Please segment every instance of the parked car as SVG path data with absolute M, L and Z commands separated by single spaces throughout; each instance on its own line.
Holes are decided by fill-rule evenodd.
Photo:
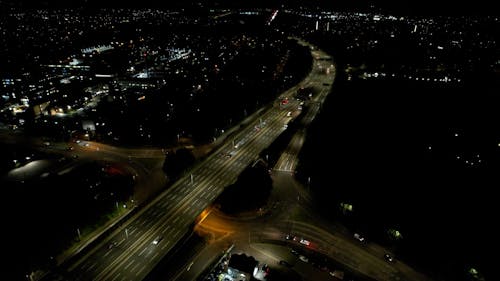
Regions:
M 285 260 L 281 260 L 280 259 L 279 264 L 287 267 L 292 267 L 292 265 L 286 261 Z

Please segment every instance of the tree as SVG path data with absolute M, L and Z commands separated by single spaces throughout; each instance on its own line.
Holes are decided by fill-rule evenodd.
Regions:
M 167 155 L 164 162 L 163 166 L 163 170 L 169 177 L 174 178 L 178 177 L 180 174 L 195 162 L 195 158 L 191 151 L 191 150 L 185 148 L 181 148 L 172 153 Z
M 266 166 L 259 162 L 257 165 L 245 169 L 240 175 L 236 183 L 227 187 L 225 191 L 221 195 L 218 201 L 220 204 L 223 211 L 227 213 L 235 213 L 255 209 L 265 204 L 272 190 L 272 179 L 271 179 Z

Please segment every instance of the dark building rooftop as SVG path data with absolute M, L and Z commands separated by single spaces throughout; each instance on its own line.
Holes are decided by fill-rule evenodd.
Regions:
M 254 257 L 245 255 L 246 254 L 233 254 L 230 259 L 229 262 L 229 267 L 236 269 L 243 272 L 249 273 L 251 274 L 258 263 L 256 259 Z

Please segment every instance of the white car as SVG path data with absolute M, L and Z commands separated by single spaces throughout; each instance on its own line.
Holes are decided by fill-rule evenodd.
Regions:
M 302 244 L 306 245 L 307 246 L 311 245 L 310 244 L 310 242 L 309 241 L 302 238 L 301 238 L 299 242 Z
M 360 235 L 361 234 L 355 233 L 354 236 L 354 238 L 361 242 L 364 242 L 365 238 Z
M 299 258 L 300 260 L 307 263 L 308 262 L 309 262 L 308 258 L 302 255 L 300 255 Z
M 152 244 L 156 245 L 164 238 L 160 236 L 159 236 L 154 240 L 153 240 Z

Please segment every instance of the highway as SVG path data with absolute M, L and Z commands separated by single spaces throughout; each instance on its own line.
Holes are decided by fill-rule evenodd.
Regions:
M 198 254 L 203 258 L 196 257 L 189 265 L 191 270 L 183 272 L 173 280 L 189 280 L 184 278 L 196 276 L 195 269 L 200 273 L 206 263 L 206 256 L 217 253 L 227 245 L 234 243 L 236 252 L 243 252 L 255 256 L 259 261 L 274 265 L 280 260 L 287 260 L 297 272 L 301 275 L 303 280 L 332 280 L 332 277 L 317 269 L 311 271 L 304 268 L 304 262 L 299 261 L 298 257 L 291 256 L 288 249 L 292 248 L 318 252 L 331 258 L 359 276 L 363 280 L 421 281 L 430 279 L 399 260 L 394 263 L 388 263 L 382 256 L 389 251 L 374 243 L 370 242 L 361 243 L 353 238 L 353 233 L 341 225 L 324 220 L 316 212 L 306 187 L 295 180 L 294 175 L 299 153 L 305 139 L 307 127 L 321 109 L 321 105 L 331 89 L 328 84 L 319 84 L 311 78 L 306 85 L 315 88 L 320 92 L 308 104 L 307 111 L 300 121 L 300 125 L 273 168 L 273 190 L 268 204 L 263 212 L 257 212 L 251 217 L 230 217 L 214 209 L 203 221 L 196 226 L 197 233 L 210 236 L 210 242 L 205 251 Z M 308 240 L 311 244 L 306 246 L 296 241 L 285 239 L 288 234 Z M 329 268 L 333 270 L 338 268 Z
M 73 264 L 66 266 L 63 279 L 78 280 L 142 280 L 189 230 L 196 217 L 222 192 L 225 187 L 234 182 L 239 174 L 259 157 L 259 153 L 268 146 L 287 128 L 284 127 L 294 116 L 287 116 L 289 111 L 298 107 L 300 102 L 292 98 L 298 88 L 318 79 L 318 74 L 325 73 L 324 69 L 329 67 L 328 62 L 315 60 L 313 68 L 310 75 L 298 85 L 288 90 L 279 97 L 278 104 L 263 111 L 259 119 L 251 122 L 202 162 L 193 168 L 187 175 L 180 179 L 116 230 L 100 243 Z M 334 74 L 323 75 L 325 80 L 333 81 Z M 279 105 L 279 101 L 286 98 L 290 99 L 286 105 Z M 317 57 L 319 51 L 313 51 L 313 56 Z M 99 147 L 99 151 L 108 150 Z M 93 149 L 90 145 L 86 148 Z

